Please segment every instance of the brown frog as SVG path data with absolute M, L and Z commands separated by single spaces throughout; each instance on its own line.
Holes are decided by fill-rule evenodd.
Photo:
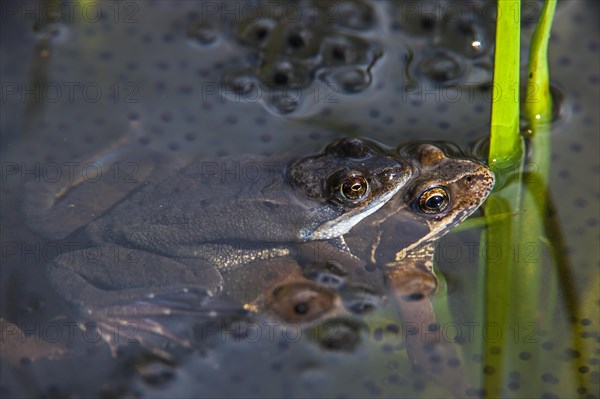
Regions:
M 288 255 L 295 247 L 318 239 L 336 242 L 357 223 L 383 206 L 411 176 L 412 168 L 395 154 L 372 141 L 354 138 L 337 139 L 320 151 L 306 155 L 280 154 L 269 157 L 250 155 L 212 159 L 195 160 L 184 166 L 162 170 L 159 163 L 137 156 L 135 165 L 140 165 L 141 179 L 128 185 L 107 174 L 103 180 L 86 182 L 83 178 L 32 188 L 26 205 L 30 223 L 36 230 L 70 244 L 48 267 L 49 279 L 63 297 L 78 307 L 86 318 L 117 323 L 135 319 L 137 327 L 159 335 L 168 333 L 164 327 L 149 318 L 179 312 L 195 312 L 219 293 L 223 284 L 221 272 L 256 261 Z M 106 172 L 115 160 L 114 152 L 110 151 L 96 158 Z
M 385 291 L 396 305 L 403 323 L 410 326 L 412 330 L 403 332 L 409 355 L 414 365 L 433 375 L 458 396 L 464 396 L 467 385 L 462 368 L 447 366 L 457 360 L 455 349 L 449 342 L 438 342 L 430 330 L 436 328 L 436 319 L 430 298 L 438 285 L 433 269 L 434 243 L 471 214 L 484 202 L 494 186 L 494 175 L 487 167 L 475 161 L 448 154 L 440 147 L 428 144 L 411 144 L 399 148 L 400 157 L 412 160 L 413 171 L 411 179 L 380 209 L 353 227 L 344 237 L 346 249 L 333 248 L 326 242 L 306 243 L 296 258 L 302 269 L 302 277 L 289 277 L 300 274 L 292 262 L 285 265 L 289 269 L 280 276 L 283 284 L 267 289 L 260 299 L 251 303 L 253 309 L 265 310 L 281 320 L 305 323 L 342 314 L 358 314 L 368 306 L 368 302 L 356 300 L 357 287 L 362 283 L 367 287 L 365 297 L 372 302 L 378 292 L 385 298 Z M 260 278 L 267 282 L 269 275 L 276 280 L 277 265 L 272 265 L 270 271 Z M 297 282 L 303 278 L 311 280 L 321 288 Z M 367 272 L 376 268 L 380 273 Z M 386 288 L 380 289 L 382 281 Z
M 351 252 L 366 262 L 384 269 L 389 280 L 394 286 L 395 291 L 414 299 L 431 294 L 435 289 L 437 284 L 433 271 L 433 244 L 440 238 L 478 209 L 491 192 L 495 179 L 490 169 L 476 161 L 448 156 L 442 148 L 429 144 L 410 144 L 399 148 L 399 154 L 413 160 L 414 169 L 412 177 L 394 197 L 379 211 L 355 226 L 344 238 Z
M 399 153 L 404 156 L 410 155 L 416 161 L 412 178 L 384 207 L 355 226 L 344 238 L 351 251 L 365 262 L 382 270 L 388 292 L 396 304 L 402 323 L 410 323 L 411 331 L 404 331 L 404 337 L 412 363 L 433 376 L 450 389 L 458 397 L 464 397 L 467 386 L 464 370 L 458 366 L 454 347 L 450 342 L 438 341 L 434 330 L 438 327 L 430 296 L 436 291 L 437 283 L 433 268 L 434 243 L 479 208 L 491 192 L 496 178 L 486 166 L 474 161 L 450 156 L 439 147 L 428 144 L 411 144 L 400 148 Z

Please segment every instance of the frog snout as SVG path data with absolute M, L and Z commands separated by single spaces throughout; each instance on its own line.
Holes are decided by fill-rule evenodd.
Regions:
M 463 181 L 465 185 L 469 190 L 480 191 L 484 192 L 485 198 L 489 194 L 494 186 L 495 182 L 495 175 L 490 169 L 483 165 L 479 165 L 474 171 L 466 176 Z

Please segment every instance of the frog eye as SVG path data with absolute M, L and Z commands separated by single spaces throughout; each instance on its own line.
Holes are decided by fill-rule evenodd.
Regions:
M 418 202 L 420 210 L 425 213 L 430 214 L 434 214 L 442 212 L 448 207 L 450 198 L 449 195 L 445 189 L 441 187 L 435 187 L 426 190 L 421 193 Z
M 367 180 L 362 176 L 353 174 L 346 178 L 342 183 L 340 187 L 340 192 L 343 197 L 350 200 L 358 200 L 364 197 L 368 191 L 369 187 Z

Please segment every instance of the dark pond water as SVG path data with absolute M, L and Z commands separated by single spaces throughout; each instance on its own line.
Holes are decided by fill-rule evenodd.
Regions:
M 245 154 L 269 155 L 315 151 L 340 136 L 364 136 L 393 147 L 409 141 L 449 141 L 467 151 L 489 134 L 494 30 L 494 3 L 382 1 L 292 2 L 142 1 L 20 2 L 11 0 L 0 3 L 0 69 L 3 95 L 0 121 L 2 168 L 1 210 L 1 392 L 5 397 L 196 397 L 445 397 L 453 389 L 458 396 L 485 396 L 486 380 L 502 374 L 502 397 L 598 397 L 600 377 L 599 177 L 599 10 L 596 1 L 559 1 L 550 43 L 550 72 L 557 98 L 556 121 L 552 129 L 550 192 L 565 248 L 578 318 L 572 319 L 550 266 L 541 284 L 549 288 L 538 304 L 541 316 L 522 324 L 487 324 L 482 313 L 483 275 L 478 253 L 481 228 L 452 233 L 437 243 L 436 264 L 442 287 L 431 300 L 440 324 L 423 339 L 445 339 L 456 353 L 443 359 L 445 372 L 435 373 L 435 355 L 424 365 L 411 364 L 406 347 L 411 325 L 399 319 L 379 278 L 351 272 L 344 284 L 355 288 L 350 294 L 337 286 L 334 310 L 321 324 L 303 330 L 275 325 L 268 312 L 250 318 L 217 301 L 203 316 L 175 327 L 194 332 L 191 349 L 171 344 L 160 354 L 132 342 L 112 352 L 95 330 L 79 329 L 80 318 L 48 281 L 45 270 L 61 242 L 38 235 L 26 222 L 23 207 L 26 180 L 52 181 L 56 172 L 68 173 L 69 161 L 86 159 L 112 145 L 122 165 L 158 153 L 177 161 Z M 241 271 L 230 273 L 232 297 L 245 298 L 260 295 L 262 273 Z M 523 6 L 523 61 L 542 1 L 524 1 Z M 537 257 L 532 267 L 541 267 L 548 259 Z M 457 394 L 456 380 L 466 384 Z M 502 346 L 507 339 L 517 345 Z

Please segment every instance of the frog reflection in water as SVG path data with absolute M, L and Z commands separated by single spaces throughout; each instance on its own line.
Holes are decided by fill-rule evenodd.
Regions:
M 233 159 L 202 160 L 158 177 L 150 177 L 131 192 L 119 185 L 83 183 L 50 188 L 48 198 L 30 197 L 28 208 L 31 224 L 49 235 L 55 227 L 57 236 L 82 248 L 62 253 L 49 266 L 49 279 L 67 300 L 82 307 L 87 317 L 127 320 L 128 316 L 135 317 L 167 314 L 176 308 L 193 310 L 221 291 L 223 280 L 220 272 L 252 261 L 287 255 L 292 246 L 314 240 L 328 240 L 343 247 L 339 238 L 364 218 L 384 205 L 410 177 L 411 167 L 393 154 L 370 141 L 350 138 L 335 141 L 319 153 L 298 158 L 287 155 L 271 157 L 245 156 Z M 252 179 L 229 174 L 234 163 L 256 171 Z M 137 327 L 161 334 L 165 330 L 148 319 L 147 325 L 138 319 Z M 105 188 L 107 197 L 114 200 L 103 207 L 96 204 L 104 194 L 94 188 Z M 214 165 L 227 165 L 229 172 L 215 171 Z M 70 233 L 63 225 L 75 228 Z

